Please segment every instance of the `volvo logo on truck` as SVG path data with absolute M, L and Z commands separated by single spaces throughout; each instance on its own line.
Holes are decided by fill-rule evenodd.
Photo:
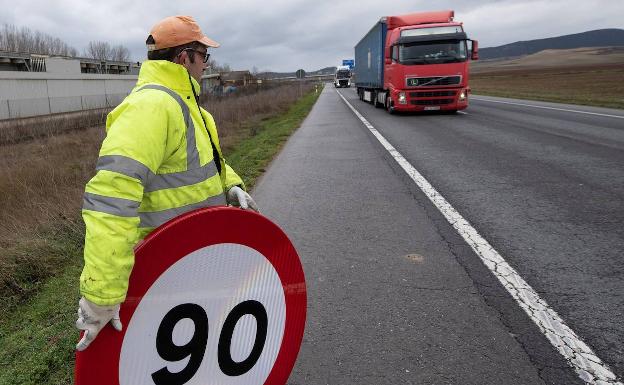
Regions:
M 385 107 L 388 112 L 404 111 L 444 110 L 453 111 L 464 109 L 468 106 L 468 96 L 470 89 L 468 83 L 469 61 L 478 59 L 478 42 L 468 38 L 461 22 L 454 21 L 454 11 L 449 10 L 382 17 L 355 47 L 355 63 L 368 63 L 368 66 L 355 66 L 355 75 L 357 91 L 360 99 L 371 103 L 378 107 Z

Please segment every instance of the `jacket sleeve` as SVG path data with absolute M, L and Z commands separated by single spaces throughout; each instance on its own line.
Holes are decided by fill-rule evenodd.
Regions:
M 138 209 L 142 200 L 144 183 L 150 173 L 155 173 L 165 157 L 168 132 L 168 118 L 166 110 L 157 96 L 148 103 L 127 100 L 110 113 L 107 119 L 107 135 L 102 144 L 96 168 L 96 175 L 86 184 L 82 213 L 86 228 L 84 251 L 85 264 L 80 279 L 80 290 L 82 295 L 90 301 L 99 305 L 111 305 L 124 302 L 127 290 L 129 277 L 134 263 L 133 247 L 138 240 Z
M 202 108 L 200 108 L 206 122 L 208 130 L 210 131 L 210 136 L 214 141 L 214 143 L 221 158 L 222 179 L 224 190 L 225 191 L 234 186 L 239 186 L 246 191 L 245 185 L 242 179 L 226 162 L 221 150 L 215 121 L 211 114 Z

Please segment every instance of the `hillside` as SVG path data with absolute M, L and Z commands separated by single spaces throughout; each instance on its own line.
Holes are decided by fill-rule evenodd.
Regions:
M 278 78 L 295 77 L 295 71 L 291 72 L 264 72 L 257 74 L 261 78 Z M 311 72 L 306 71 L 306 75 L 310 76 L 313 75 L 321 75 L 334 74 L 336 67 L 327 67 Z
M 543 68 L 553 68 L 593 66 L 596 67 L 617 65 L 624 66 L 624 46 L 616 47 L 598 47 L 567 49 L 548 49 L 529 55 L 513 59 L 483 60 L 471 62 L 471 73 L 479 73 L 512 70 L 517 70 Z
M 479 48 L 479 53 L 480 59 L 493 59 L 518 57 L 532 54 L 549 49 L 571 49 L 588 47 L 624 46 L 624 29 L 600 29 L 581 33 L 549 38 L 526 41 L 521 41 L 496 47 Z

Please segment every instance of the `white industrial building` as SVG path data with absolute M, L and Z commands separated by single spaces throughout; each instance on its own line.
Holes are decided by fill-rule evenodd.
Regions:
M 93 59 L 56 57 L 41 55 L 0 52 L 0 120 L 35 116 L 94 109 L 115 107 L 128 95 L 136 83 L 140 63 L 98 61 Z
M 98 61 L 93 59 L 57 57 L 30 54 L 10 53 L 0 51 L 0 120 L 20 118 L 52 114 L 103 108 L 114 108 L 129 94 L 136 84 L 140 63 Z M 220 74 L 203 75 L 201 85 L 205 93 L 220 82 Z

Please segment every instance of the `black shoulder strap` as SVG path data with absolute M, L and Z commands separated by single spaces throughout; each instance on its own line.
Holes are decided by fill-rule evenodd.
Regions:
M 221 167 L 219 154 L 216 148 L 215 143 L 207 126 L 207 124 L 199 106 L 199 98 L 196 92 L 189 73 L 189 80 L 198 110 L 203 122 L 205 128 L 209 136 L 212 147 L 213 153 L 213 158 L 219 174 L 221 174 Z

